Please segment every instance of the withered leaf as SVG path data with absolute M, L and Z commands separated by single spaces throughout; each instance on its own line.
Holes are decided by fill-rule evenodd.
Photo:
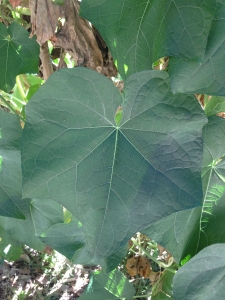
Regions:
M 146 257 L 142 256 L 135 256 L 137 257 L 133 257 L 127 260 L 126 267 L 128 273 L 132 276 L 140 275 L 141 277 L 148 278 L 151 272 L 150 265 L 150 263 Z

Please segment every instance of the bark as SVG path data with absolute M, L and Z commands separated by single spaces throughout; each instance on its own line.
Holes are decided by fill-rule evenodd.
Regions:
M 96 29 L 90 25 L 88 21 L 79 16 L 79 2 L 76 0 L 66 0 L 63 5 L 58 5 L 53 3 L 52 0 L 34 0 L 30 2 L 31 17 L 32 29 L 32 35 L 37 35 L 37 40 L 41 46 L 48 40 L 51 40 L 55 47 L 60 47 L 71 55 L 74 61 L 76 66 L 84 66 L 96 70 L 106 76 L 117 76 L 117 70 L 113 62 L 113 60 L 107 46 Z M 65 18 L 65 24 L 63 25 L 60 23 L 59 18 Z M 56 33 L 56 27 L 58 28 Z
M 47 42 L 46 42 L 41 46 L 40 51 L 40 57 L 42 64 L 42 71 L 44 79 L 45 80 L 47 80 L 49 76 L 53 73 L 53 69 L 51 59 L 49 52 L 49 50 Z

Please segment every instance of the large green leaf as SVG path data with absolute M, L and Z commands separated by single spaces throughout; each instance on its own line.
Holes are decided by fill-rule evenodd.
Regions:
M 225 24 L 225 5 L 224 1 L 217 1 L 218 3 L 223 2 L 223 5 L 217 9 L 217 13 L 210 33 L 207 45 L 205 57 L 202 62 L 198 62 L 189 60 L 185 60 L 176 58 L 171 58 L 169 65 L 169 71 L 171 79 L 171 86 L 174 93 L 196 93 L 216 95 L 225 95 L 225 81 L 224 72 L 225 58 L 224 54 L 225 40 L 224 30 Z
M 29 39 L 29 32 L 19 24 L 13 23 L 7 28 L 0 22 L 0 81 L 0 89 L 9 92 L 13 87 L 15 83 L 15 77 L 20 74 L 31 73 L 37 73 L 38 69 L 39 55 L 39 46 L 34 37 Z
M 173 287 L 174 300 L 201 300 L 224 299 L 225 273 L 225 259 L 224 254 L 225 248 L 225 244 L 216 244 L 206 248 L 199 253 L 182 267 L 177 272 L 174 277 L 174 289 Z
M 174 96 L 170 91 L 168 74 L 160 71 L 147 71 L 132 75 L 127 82 L 124 99 L 122 104 L 123 116 L 120 126 L 116 125 L 114 117 L 117 108 L 123 99 L 111 81 L 94 71 L 83 68 L 75 68 L 54 73 L 29 102 L 27 108 L 27 120 L 23 133 L 22 146 L 23 196 L 56 200 L 72 212 L 82 223 L 87 246 L 93 258 L 109 256 L 128 241 L 131 236 L 151 223 L 180 210 L 187 209 L 201 205 L 202 199 L 201 179 L 202 141 L 202 127 L 206 122 L 206 118 L 194 96 Z
M 123 273 L 118 270 L 115 270 L 110 273 L 106 274 L 102 273 L 98 274 L 93 274 L 90 279 L 88 287 L 86 289 L 79 298 L 81 300 L 85 300 L 102 299 L 107 300 L 132 299 L 135 293 L 135 290 L 132 284 L 127 279 L 123 274 Z
M 224 216 L 225 204 L 225 120 L 219 117 L 214 116 L 209 118 L 209 122 L 204 128 L 203 132 L 204 148 L 202 176 L 204 196 L 203 201 L 203 206 L 184 211 L 178 212 L 153 224 L 148 228 L 142 231 L 144 233 L 172 252 L 175 259 L 178 262 L 187 255 L 191 257 L 204 248 L 215 243 L 225 243 L 225 220 Z
M 22 133 L 22 129 L 20 125 L 20 121 L 18 116 L 11 114 L 5 112 L 0 110 L 0 215 L 9 217 L 20 218 L 25 218 L 22 212 L 19 207 L 19 203 L 21 199 L 22 189 L 22 179 L 21 164 L 20 141 Z
M 122 0 L 118 1 L 104 0 L 82 0 L 80 10 L 81 16 L 89 20 L 99 31 L 109 47 L 114 59 L 117 63 L 120 74 L 124 78 L 134 73 L 148 69 L 152 69 L 152 65 L 155 60 L 164 56 L 174 56 L 188 59 L 203 60 L 209 32 L 215 15 L 215 0 L 198 1 L 194 0 L 159 0 L 138 0 Z

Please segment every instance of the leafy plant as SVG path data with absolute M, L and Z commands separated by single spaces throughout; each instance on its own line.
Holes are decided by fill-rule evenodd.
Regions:
M 224 161 L 225 121 L 222 117 L 224 112 L 223 39 L 223 28 L 225 4 L 218 0 L 196 1 L 147 1 L 122 0 L 116 3 L 109 0 L 83 0 L 80 6 L 80 14 L 95 26 L 108 45 L 125 85 L 121 94 L 112 81 L 93 70 L 79 67 L 58 70 L 41 86 L 41 81 L 31 83 L 29 88 L 22 89 L 26 110 L 21 106 L 19 110 L 11 109 L 19 115 L 25 125 L 22 130 L 18 116 L 0 111 L 0 127 L 1 131 L 0 148 L 0 224 L 3 231 L 14 240 L 40 250 L 47 244 L 63 254 L 75 263 L 90 264 L 101 264 L 102 273 L 92 274 L 88 288 L 80 299 L 123 299 L 138 298 L 131 284 L 116 267 L 126 254 L 128 242 L 138 231 L 149 236 L 171 252 L 175 261 L 172 266 L 156 261 L 165 270 L 152 291 L 152 299 L 194 299 L 204 299 L 213 299 L 222 295 L 223 276 L 221 255 L 224 245 L 225 166 Z M 15 75 L 30 72 L 36 72 L 38 44 L 33 40 L 29 40 L 26 30 L 13 24 L 8 29 L 0 23 L 2 34 L 2 55 L 8 62 L 0 71 L 2 82 L 0 88 L 6 93 L 10 92 L 15 82 Z M 23 33 L 22 48 L 25 44 L 26 54 L 33 49 L 32 68 L 27 70 L 26 58 L 12 71 L 12 64 L 22 57 L 22 50 L 13 51 L 10 30 L 14 31 L 15 26 Z M 203 275 L 206 286 L 215 288 L 211 294 L 198 284 L 191 284 L 185 289 L 187 281 L 192 282 L 196 276 L 200 283 Z M 153 70 L 154 66 L 160 69 L 162 57 L 168 57 L 165 71 Z M 213 254 L 212 272 L 208 272 L 207 261 Z M 1 98 L 11 106 L 12 98 L 2 93 Z M 139 244 L 139 250 L 148 256 L 148 251 Z M 194 93 L 202 94 L 201 106 Z M 219 284 L 215 279 L 215 272 L 219 277 Z

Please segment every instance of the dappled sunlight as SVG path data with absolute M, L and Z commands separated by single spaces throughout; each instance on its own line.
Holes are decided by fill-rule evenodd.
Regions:
M 124 71 L 126 75 L 128 71 L 128 65 L 124 64 Z

